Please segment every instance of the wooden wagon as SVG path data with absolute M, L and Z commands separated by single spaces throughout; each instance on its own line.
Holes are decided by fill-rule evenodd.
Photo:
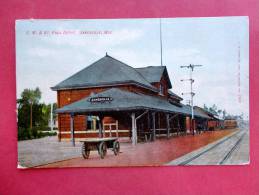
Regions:
M 107 152 L 107 149 L 112 149 L 115 155 L 119 155 L 118 154 L 120 150 L 120 145 L 118 139 L 119 138 L 90 138 L 81 141 L 79 141 L 83 143 L 82 146 L 82 154 L 83 158 L 88 159 L 90 154 L 90 151 L 95 151 L 97 150 L 99 154 L 102 159 L 104 158 Z

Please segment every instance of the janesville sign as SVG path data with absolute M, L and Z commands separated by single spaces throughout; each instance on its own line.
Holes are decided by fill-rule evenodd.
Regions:
M 114 99 L 110 97 L 92 97 L 92 99 L 91 97 L 89 101 L 92 103 L 99 103 L 110 102 Z

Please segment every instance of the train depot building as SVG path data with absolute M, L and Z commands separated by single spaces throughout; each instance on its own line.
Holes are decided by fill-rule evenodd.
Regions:
M 117 137 L 131 141 L 134 145 L 142 141 L 153 141 L 158 137 L 168 137 L 188 133 L 192 133 L 195 131 L 207 130 L 209 126 L 218 127 L 220 124 L 219 120 L 212 114 L 199 107 L 194 107 L 194 115 L 195 119 L 191 126 L 191 107 L 182 103 L 182 98 L 172 92 L 172 84 L 169 77 L 166 66 L 151 66 L 140 68 L 134 68 L 106 54 L 105 56 L 92 64 L 56 85 L 51 89 L 57 91 L 57 100 L 58 108 L 55 113 L 58 113 L 58 135 L 59 141 L 66 140 L 72 140 L 73 144 L 77 140 L 96 137 Z

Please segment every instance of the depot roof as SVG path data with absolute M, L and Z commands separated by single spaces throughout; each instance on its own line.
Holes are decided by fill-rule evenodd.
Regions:
M 166 66 L 147 66 L 149 67 L 135 68 L 138 72 L 142 74 L 144 78 L 145 78 L 151 83 L 153 83 L 160 82 L 163 75 L 164 73 L 168 84 L 168 88 L 172 88 L 171 82 L 168 74 Z
M 176 113 L 188 115 L 191 115 L 191 107 L 186 105 L 176 106 L 170 103 L 165 99 L 158 97 L 145 95 L 140 93 L 136 93 L 122 90 L 117 88 L 112 88 L 107 90 L 90 96 L 82 99 L 78 101 L 65 106 L 56 110 L 56 113 L 78 113 L 76 114 L 85 113 L 101 112 L 110 111 L 124 111 L 146 109 L 150 110 L 161 111 L 171 113 Z M 195 111 L 194 114 L 197 117 L 208 118 L 207 116 Z
M 150 83 L 142 74 L 132 67 L 106 54 L 107 55 L 95 62 L 61 82 L 55 86 L 50 89 L 55 90 L 81 88 L 107 86 L 115 85 L 120 84 L 134 84 L 151 90 L 156 92 L 159 90 L 150 84 Z
M 168 90 L 169 95 L 170 95 L 180 100 L 183 100 L 183 98 L 182 98 L 170 90 Z

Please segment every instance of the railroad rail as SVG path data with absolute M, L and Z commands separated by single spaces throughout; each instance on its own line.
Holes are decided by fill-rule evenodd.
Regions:
M 240 144 L 244 137 L 246 133 L 247 132 L 244 132 L 235 144 L 224 157 L 219 163 L 219 165 L 223 165 L 231 156 L 232 154 Z

